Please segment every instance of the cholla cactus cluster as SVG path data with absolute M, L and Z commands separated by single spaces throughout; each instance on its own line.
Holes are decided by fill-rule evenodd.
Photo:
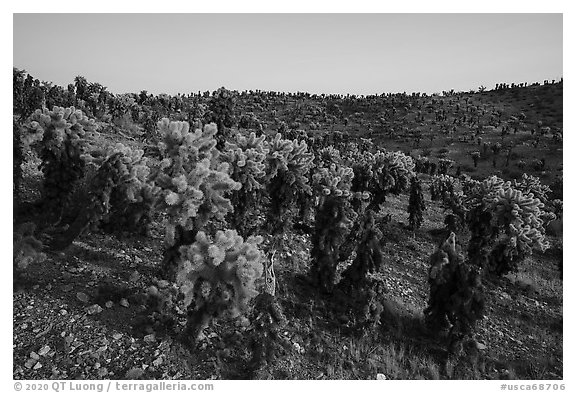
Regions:
M 355 177 L 353 187 L 354 191 L 366 191 L 370 193 L 373 198 L 371 204 L 373 208 L 377 208 L 381 203 L 385 201 L 385 196 L 390 193 L 397 194 L 407 189 L 411 178 L 415 175 L 415 165 L 413 159 L 400 152 L 379 151 L 374 154 L 366 152 L 360 160 L 353 164 L 353 169 Z
M 282 135 L 278 133 L 271 141 L 266 143 L 266 147 L 268 150 L 267 163 L 268 167 L 267 172 L 267 178 L 270 180 L 280 176 L 284 178 L 291 187 L 298 186 L 302 188 L 306 188 L 308 181 L 307 175 L 313 163 L 314 155 L 309 150 L 305 141 L 292 140 L 282 139 Z
M 265 161 L 268 151 L 265 145 L 265 134 L 258 137 L 252 131 L 248 137 L 238 134 L 233 142 L 226 142 L 224 151 L 222 157 L 225 162 L 228 162 L 233 169 L 231 176 L 234 180 L 242 184 L 242 189 L 250 192 L 262 188 L 261 180 L 266 174 L 266 166 Z
M 139 149 L 134 149 L 119 143 L 114 146 L 112 154 L 121 153 L 115 168 L 115 184 L 110 197 L 111 211 L 103 220 L 105 225 L 113 229 L 134 231 L 136 230 L 145 231 L 151 220 L 150 215 L 158 199 L 160 190 L 150 179 L 150 169 L 147 158 L 143 156 L 144 152 Z
M 177 275 L 177 281 L 184 296 L 184 302 L 189 311 L 189 317 L 187 331 L 195 340 L 212 318 L 227 315 L 231 317 L 236 317 L 246 310 L 249 300 L 257 295 L 256 281 L 263 273 L 263 257 L 259 245 L 262 241 L 261 237 L 249 237 L 246 241 L 233 230 L 217 231 L 216 237 L 212 239 L 203 231 L 198 232 L 195 242 L 188 246 L 182 246 L 180 250 L 183 260 Z
M 70 245 L 88 226 L 96 224 L 107 217 L 113 207 L 113 201 L 118 204 L 117 208 L 130 203 L 130 198 L 137 202 L 136 189 L 146 189 L 154 195 L 148 199 L 155 200 L 158 190 L 152 185 L 142 186 L 139 182 L 138 176 L 144 176 L 147 172 L 141 165 L 134 165 L 132 151 L 123 147 L 119 147 L 105 160 L 91 180 L 84 204 L 80 211 L 72 223 L 62 234 L 52 239 L 50 247 L 55 250 L 61 250 Z M 116 192 L 115 201 L 112 197 Z M 136 157 L 142 157 L 136 152 Z
M 28 132 L 23 135 L 23 142 L 30 145 L 37 141 L 44 139 L 49 145 L 41 147 L 54 150 L 55 154 L 62 149 L 63 144 L 69 141 L 74 145 L 81 145 L 86 131 L 95 131 L 97 127 L 95 120 L 88 117 L 80 110 L 73 107 L 66 108 L 54 106 L 52 110 L 45 108 L 42 110 L 38 109 L 29 117 L 25 126 Z
M 471 206 L 469 227 L 472 235 L 469 248 L 469 257 L 481 265 L 487 264 L 490 271 L 497 274 L 503 274 L 517 270 L 519 263 L 535 249 L 546 250 L 549 246 L 545 238 L 544 219 L 545 213 L 543 203 L 531 193 L 525 194 L 521 191 L 514 188 L 511 182 L 505 182 L 496 176 L 492 176 L 477 185 L 469 197 L 469 202 Z
M 176 225 L 186 230 L 201 229 L 209 219 L 213 218 L 222 220 L 228 212 L 232 211 L 233 207 L 226 195 L 231 191 L 240 189 L 241 185 L 230 177 L 230 165 L 220 159 L 219 152 L 215 149 L 216 141 L 214 137 L 217 132 L 215 124 L 205 125 L 203 129 L 197 129 L 192 132 L 188 123 L 171 121 L 164 118 L 158 124 L 162 140 L 160 147 L 161 152 L 164 157 L 154 178 L 155 182 L 162 190 L 161 204 L 167 208 L 169 219 L 166 229 L 166 243 L 170 246 L 175 244 Z
M 495 225 L 502 228 L 502 232 L 498 237 L 494 248 L 491 254 L 490 270 L 498 274 L 505 274 L 511 271 L 515 271 L 519 262 L 532 253 L 533 249 L 544 251 L 549 248 L 549 244 L 545 239 L 544 221 L 542 219 L 544 204 L 531 194 L 526 195 L 505 183 L 508 187 L 500 190 L 488 202 L 487 209 L 492 212 Z
M 331 163 L 328 167 L 321 168 L 312 175 L 312 183 L 314 188 L 320 197 L 348 198 L 355 194 L 351 191 L 352 179 L 355 177 L 352 168 Z
M 389 190 L 389 192 L 396 194 L 408 189 L 411 179 L 414 175 L 415 165 L 413 159 L 401 152 L 378 151 L 375 156 L 376 165 L 379 176 L 385 183 L 389 187 L 383 187 L 383 190 Z
M 268 154 L 266 159 L 267 167 L 268 192 L 270 199 L 270 207 L 268 217 L 272 232 L 281 232 L 291 224 L 292 219 L 289 213 L 294 203 L 304 195 L 311 195 L 312 191 L 309 182 L 309 174 L 313 163 L 314 155 L 308 151 L 308 145 L 303 141 L 282 139 L 281 134 L 277 134 L 272 140 L 266 143 Z
M 313 261 L 311 272 L 312 278 L 323 291 L 331 292 L 334 286 L 337 266 L 340 261 L 340 249 L 352 226 L 353 220 L 356 216 L 351 207 L 350 200 L 354 197 L 369 198 L 368 193 L 350 192 L 354 175 L 352 168 L 331 164 L 326 168 L 321 168 L 313 176 L 313 185 L 320 197 L 320 203 L 316 214 L 315 227 L 312 239 L 312 247 L 311 254 Z
M 441 175 L 446 175 L 449 169 L 454 165 L 454 161 L 452 160 L 443 158 L 438 161 L 438 166 L 437 173 Z
M 261 190 L 264 188 L 262 181 L 266 174 L 266 166 L 265 161 L 268 151 L 265 146 L 265 135 L 257 136 L 253 131 L 248 137 L 241 135 L 237 135 L 234 143 L 226 142 L 224 151 L 222 155 L 223 160 L 228 163 L 232 169 L 231 178 L 242 185 L 241 188 L 232 192 L 231 198 L 234 208 L 232 219 L 234 227 L 243 234 L 247 233 L 249 218 L 250 214 L 255 212 L 257 203 L 259 199 Z
M 36 144 L 42 162 L 41 169 L 44 175 L 44 180 L 42 194 L 43 200 L 46 204 L 46 210 L 53 212 L 61 211 L 68 201 L 73 186 L 84 174 L 86 155 L 89 151 L 90 139 L 86 136 L 87 131 L 95 131 L 97 127 L 95 121 L 87 117 L 80 111 L 73 107 L 65 108 L 55 106 L 52 110 L 44 109 L 35 111 L 30 117 L 24 127 L 26 131 L 22 136 L 24 143 L 29 145 Z M 35 144 L 40 139 L 42 143 Z
M 440 200 L 445 201 L 450 199 L 452 195 L 456 193 L 457 179 L 451 176 L 447 175 L 436 175 L 432 177 L 430 188 L 430 192 L 432 201 Z
M 473 333 L 476 322 L 484 316 L 485 302 L 479 267 L 465 263 L 463 257 L 456 251 L 456 239 L 454 233 L 451 233 L 447 240 L 431 256 L 431 262 L 428 274 L 428 280 L 430 287 L 430 296 L 428 302 L 428 307 L 424 310 L 425 320 L 429 327 L 436 331 L 449 328 L 450 347 L 452 351 L 458 347 L 466 337 L 470 337 Z

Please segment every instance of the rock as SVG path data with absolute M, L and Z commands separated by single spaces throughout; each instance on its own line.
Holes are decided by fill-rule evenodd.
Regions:
M 484 350 L 488 347 L 485 344 L 477 342 L 476 344 L 476 348 L 479 350 Z
M 157 286 L 162 289 L 162 288 L 166 288 L 171 284 L 166 280 L 160 280 L 157 282 Z
M 100 378 L 104 377 L 108 375 L 108 371 L 106 367 L 102 367 L 104 368 L 99 368 L 97 373 Z
M 41 368 L 42 366 L 43 365 L 39 362 L 38 362 L 34 365 L 33 369 L 36 370 Z
M 128 300 L 124 298 L 122 300 L 121 298 L 120 305 L 127 308 L 130 306 Z
M 163 364 L 164 358 L 163 360 L 163 356 L 161 356 L 159 357 L 152 362 L 153 366 L 157 367 Z
M 45 356 L 50 350 L 51 349 L 50 346 L 46 345 L 40 349 L 38 353 L 41 356 Z
M 103 311 L 102 307 L 100 305 L 96 304 L 93 305 L 86 308 L 86 312 L 90 315 L 97 314 Z
M 129 278 L 130 283 L 131 282 L 135 282 L 138 281 L 141 277 L 140 273 L 137 271 L 133 271 Z
M 39 354 L 38 354 L 35 352 L 31 352 L 30 354 L 30 358 L 35 360 L 39 360 L 40 358 Z
M 379 373 L 378 373 L 376 377 L 377 380 L 387 380 L 387 378 L 385 374 Z
M 243 316 L 242 316 L 238 318 L 236 322 L 237 326 L 246 328 L 250 326 L 250 320 L 247 318 Z
M 83 303 L 88 303 L 89 299 L 88 295 L 82 292 L 78 292 L 76 295 L 77 299 L 81 301 Z
M 68 314 L 68 311 L 64 309 L 61 309 L 59 312 L 60 314 L 64 316 Z
M 21 329 L 24 330 L 28 328 L 28 324 L 27 323 L 23 323 L 21 326 Z
M 144 372 L 145 371 L 139 368 L 132 368 L 125 374 L 125 378 L 128 379 L 139 379 L 143 376 Z
M 157 340 L 156 339 L 154 334 L 149 334 L 144 337 L 144 341 L 148 343 L 153 343 Z
M 39 360 L 34 359 L 31 359 L 27 360 L 24 366 L 28 369 L 32 368 L 38 361 Z
M 110 309 L 111 308 L 112 308 L 114 304 L 112 301 L 108 301 L 105 303 L 105 307 Z
M 118 340 L 124 336 L 120 333 L 116 333 L 112 335 L 112 337 L 114 340 Z

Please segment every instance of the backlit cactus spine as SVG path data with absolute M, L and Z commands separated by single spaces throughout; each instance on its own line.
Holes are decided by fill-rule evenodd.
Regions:
M 262 241 L 262 237 L 249 237 L 246 241 L 233 230 L 217 231 L 214 240 L 203 231 L 197 233 L 194 243 L 180 247 L 183 262 L 179 267 L 176 280 L 184 297 L 184 302 L 188 310 L 188 321 L 184 332 L 185 336 L 193 341 L 197 340 L 203 331 L 214 318 L 227 317 L 236 317 L 247 310 L 249 301 L 259 293 L 256 287 L 256 281 L 263 274 L 263 256 L 259 246 Z

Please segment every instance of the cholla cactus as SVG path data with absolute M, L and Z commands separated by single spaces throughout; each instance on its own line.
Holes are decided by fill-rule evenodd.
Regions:
M 403 191 L 407 190 L 410 180 L 415 174 L 415 165 L 412 158 L 400 152 L 396 152 L 378 151 L 374 156 L 374 169 L 373 167 L 374 176 L 371 189 L 369 190 L 372 194 L 374 198 L 373 203 L 377 206 L 385 200 L 385 195 L 389 193 L 397 194 Z
M 230 165 L 220 159 L 219 152 L 215 149 L 216 141 L 214 137 L 217 132 L 215 124 L 205 125 L 203 129 L 197 129 L 191 133 L 188 122 L 174 122 L 164 118 L 158 124 L 162 140 L 159 146 L 163 159 L 157 172 L 153 178 L 162 191 L 160 204 L 168 210 L 168 223 L 166 227 L 166 243 L 171 247 L 176 243 L 175 235 L 177 226 L 189 231 L 202 229 L 206 222 L 213 218 L 223 220 L 226 214 L 234 209 L 226 194 L 234 190 L 240 189 L 241 185 L 230 178 Z
M 221 149 L 230 135 L 230 131 L 226 128 L 232 127 L 236 121 L 234 111 L 236 99 L 233 92 L 232 92 L 222 87 L 215 91 L 209 102 L 210 115 L 211 121 L 215 122 L 220 133 L 215 136 L 218 148 Z
M 266 143 L 268 154 L 266 159 L 267 167 L 268 192 L 271 204 L 268 217 L 272 231 L 276 233 L 281 232 L 291 225 L 292 218 L 288 214 L 294 202 L 304 195 L 311 195 L 311 188 L 309 184 L 309 174 L 314 158 L 313 154 L 308 151 L 307 143 L 296 140 L 283 140 L 281 134 L 277 134 L 272 141 Z
M 498 237 L 494 248 L 491 253 L 490 264 L 490 271 L 500 275 L 517 270 L 517 264 L 531 254 L 533 249 L 544 251 L 549 248 L 549 244 L 545 239 L 544 221 L 542 219 L 544 204 L 531 194 L 525 195 L 521 191 L 508 187 L 499 191 L 487 205 L 487 209 L 493 213 L 493 220 L 497 226 L 502 228 L 502 232 Z
M 340 249 L 352 225 L 355 214 L 351 207 L 350 202 L 351 198 L 369 198 L 368 193 L 357 193 L 351 191 L 352 181 L 354 174 L 351 168 L 332 164 L 328 167 L 321 169 L 313 175 L 313 185 L 320 199 L 319 205 L 316 215 L 315 229 L 313 234 L 311 255 L 313 260 L 311 271 L 312 278 L 323 291 L 331 292 L 334 286 L 337 266 L 340 260 Z
M 446 175 L 449 169 L 453 166 L 454 162 L 453 160 L 447 159 L 440 159 L 438 162 L 438 166 L 437 173 L 440 175 Z
M 522 177 L 520 181 L 514 180 L 512 184 L 515 189 L 522 191 L 523 194 L 531 193 L 543 203 L 548 203 L 548 196 L 552 191 L 550 187 L 546 185 L 541 183 L 540 178 L 523 173 Z
M 240 189 L 233 191 L 231 198 L 234 209 L 232 219 L 234 227 L 242 234 L 246 234 L 250 214 L 256 210 L 256 206 L 259 199 L 260 193 L 264 186 L 261 182 L 266 174 L 265 167 L 266 169 L 265 161 L 268 151 L 265 147 L 265 134 L 258 137 L 253 132 L 247 137 L 238 134 L 234 143 L 226 142 L 224 151 L 222 155 L 223 161 L 227 162 L 232 169 L 231 178 L 242 185 Z
M 141 152 L 135 152 L 121 145 L 117 145 L 110 156 L 103 162 L 90 182 L 86 197 L 86 202 L 72 223 L 63 233 L 52 239 L 50 246 L 53 250 L 61 250 L 68 246 L 91 225 L 95 224 L 107 217 L 113 207 L 112 202 L 117 203 L 115 213 L 119 213 L 123 205 L 128 206 L 132 203 L 148 201 L 152 204 L 156 201 L 159 190 L 152 184 L 146 182 L 147 168 L 138 160 L 142 159 Z
M 424 197 L 419 179 L 416 176 L 411 179 L 411 189 L 410 193 L 408 209 L 409 217 L 409 225 L 412 230 L 418 229 L 422 225 L 423 217 L 423 212 L 426 208 L 424 200 Z
M 195 341 L 212 319 L 225 316 L 236 317 L 247 310 L 249 300 L 257 295 L 256 281 L 263 273 L 262 253 L 258 246 L 262 241 L 261 237 L 249 237 L 246 241 L 233 230 L 218 231 L 213 241 L 204 231 L 198 232 L 195 242 L 188 246 L 182 246 L 180 250 L 183 261 L 179 267 L 176 282 L 180 285 L 181 291 L 184 295 L 184 302 L 188 309 L 188 320 L 185 333 Z
M 472 336 L 476 322 L 484 316 L 485 302 L 480 271 L 478 267 L 465 263 L 463 257 L 457 252 L 455 234 L 451 233 L 447 240 L 431 255 L 431 262 L 428 274 L 428 280 L 430 287 L 430 295 L 427 308 L 423 311 L 427 325 L 435 331 L 449 328 L 450 348 L 453 353 L 466 337 Z
M 341 163 L 342 159 L 340 151 L 332 146 L 328 146 L 319 150 L 316 159 L 319 166 L 327 166 L 333 163 Z M 350 153 L 352 152 L 347 152 Z
M 481 157 L 481 153 L 478 151 L 474 151 L 470 153 L 471 158 L 472 158 L 474 165 L 475 169 L 476 168 Z
M 40 167 L 44 175 L 42 197 L 45 204 L 45 209 L 53 219 L 59 219 L 62 210 L 66 207 L 74 183 L 83 176 L 86 158 L 86 154 L 89 150 L 90 141 L 86 131 L 95 131 L 97 127 L 95 121 L 85 116 L 82 112 L 73 107 L 65 108 L 55 106 L 52 110 L 44 109 L 35 111 L 30 117 L 24 127 L 27 132 L 23 133 L 22 137 L 25 144 L 34 145 L 38 150 L 42 162 Z
M 429 158 L 421 156 L 419 156 L 414 160 L 415 166 L 415 171 L 419 173 L 428 173 L 429 169 L 429 165 L 430 163 Z
M 151 219 L 150 215 L 156 204 L 160 190 L 150 179 L 150 169 L 147 158 L 143 156 L 143 150 L 131 148 L 119 143 L 114 146 L 113 152 L 121 153 L 121 158 L 118 162 L 116 184 L 111 194 L 110 198 L 111 210 L 103 219 L 103 226 L 111 229 L 147 233 Z
M 447 175 L 434 175 L 431 181 L 430 188 L 431 198 L 433 201 L 440 200 L 445 201 L 450 199 L 452 195 L 456 192 L 457 179 L 451 176 Z
M 386 195 L 390 193 L 397 194 L 407 189 L 411 178 L 415 175 L 415 165 L 413 159 L 400 152 L 379 151 L 374 154 L 366 152 L 361 160 L 353 164 L 354 174 L 358 177 L 354 181 L 354 191 L 364 191 L 369 192 L 372 196 L 372 200 L 370 206 L 371 210 L 377 210 L 380 204 L 384 202 Z
M 520 262 L 531 253 L 533 249 L 546 250 L 549 246 L 544 236 L 545 232 L 543 216 L 545 218 L 544 204 L 531 193 L 525 194 L 521 191 L 514 188 L 510 182 L 505 182 L 496 176 L 492 176 L 476 186 L 469 197 L 468 203 L 470 207 L 469 224 L 471 235 L 468 252 L 469 257 L 474 263 L 488 268 L 490 272 L 501 275 L 517 269 Z

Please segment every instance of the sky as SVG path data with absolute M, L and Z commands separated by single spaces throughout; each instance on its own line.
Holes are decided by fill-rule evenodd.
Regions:
M 217 89 L 222 86 L 232 90 L 306 91 L 311 93 L 378 94 L 385 92 L 439 92 L 452 89 L 457 91 L 475 89 L 482 85 L 491 88 L 498 82 L 517 83 L 558 79 L 563 76 L 562 32 L 563 14 L 208 14 L 17 14 L 13 15 L 13 66 L 27 71 L 36 78 L 66 86 L 78 75 L 108 87 L 112 93 L 140 92 L 176 94 Z

